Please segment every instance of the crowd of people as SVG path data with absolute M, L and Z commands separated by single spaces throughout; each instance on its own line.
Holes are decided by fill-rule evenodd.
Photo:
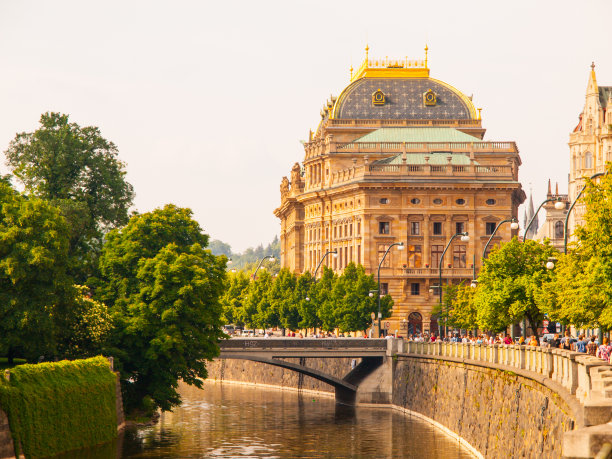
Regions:
M 543 338 L 540 342 L 534 334 L 526 340 L 522 335 L 515 344 L 533 346 L 539 346 L 549 348 L 558 348 L 592 355 L 612 364 L 612 345 L 607 337 L 604 337 L 600 345 L 595 335 L 588 336 L 581 334 L 577 339 L 571 336 L 570 332 L 566 331 L 562 337 L 558 333 L 547 339 Z M 407 336 L 407 341 L 420 342 L 433 342 L 440 341 L 461 343 L 468 344 L 513 344 L 513 341 L 509 334 L 500 333 L 494 335 L 482 334 L 478 335 L 453 333 L 452 335 L 441 339 L 434 334 L 421 333 Z

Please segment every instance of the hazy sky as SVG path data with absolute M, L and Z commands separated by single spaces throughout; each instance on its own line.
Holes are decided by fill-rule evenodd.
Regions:
M 367 40 L 371 57 L 423 58 L 424 42 L 428 42 L 430 74 L 473 96 L 476 107 L 481 107 L 487 140 L 517 141 L 523 163 L 519 176 L 527 193 L 532 186 L 536 205 L 544 199 L 548 177 L 560 183 L 560 192 L 566 192 L 569 166 L 567 142 L 583 104 L 591 61 L 595 61 L 599 85 L 612 85 L 612 0 L 531 1 L 303 1 L 50 1 L 0 0 L 0 151 L 4 151 L 17 132 L 34 130 L 43 111 L 62 111 L 80 125 L 95 125 L 119 147 L 121 159 L 127 163 L 127 178 L 136 190 L 135 208 L 143 213 L 170 202 L 191 208 L 207 233 L 230 244 L 235 252 L 271 240 L 281 227 L 272 212 L 280 204 L 279 184 L 294 162 L 304 159 L 301 143 L 320 120 L 319 110 L 330 94 L 338 95 L 348 82 L 350 65 L 359 66 Z M 9 172 L 2 160 L 0 172 Z

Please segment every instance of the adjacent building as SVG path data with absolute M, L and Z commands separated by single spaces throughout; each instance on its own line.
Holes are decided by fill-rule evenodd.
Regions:
M 380 268 L 382 294 L 389 293 L 394 299 L 393 316 L 384 323 L 392 333 L 397 330 L 402 334 L 438 330 L 437 320 L 431 311 L 438 301 L 439 263 L 445 249 L 455 234 L 468 231 L 470 241 L 454 238 L 443 259 L 442 282 L 470 282 L 479 269 L 485 245 L 500 222 L 518 217 L 518 207 L 526 198 L 517 177 L 521 162 L 515 142 L 483 140 L 485 133 L 480 114 L 469 97 L 447 83 L 430 77 L 426 51 L 424 60 L 370 59 L 366 47 L 366 58 L 339 96 L 330 98 L 322 108 L 319 126 L 304 144 L 304 159 L 293 166 L 290 177 L 283 177 L 280 188 L 281 204 L 274 212 L 281 222 L 281 265 L 296 272 L 313 271 L 327 251 L 335 251 L 338 256 L 325 258 L 326 265 L 340 273 L 351 261 L 363 265 L 368 273 L 376 274 L 383 255 L 391 244 L 403 241 L 406 250 L 391 249 Z M 515 235 L 507 223 L 499 228 L 490 247 Z
M 579 122 L 570 135 L 569 143 L 570 159 L 569 185 L 568 192 L 570 201 L 573 202 L 584 186 L 586 177 L 590 177 L 598 173 L 605 172 L 605 163 L 612 160 L 612 86 L 599 86 L 597 82 L 594 63 L 592 63 L 587 87 L 584 107 L 579 116 Z M 584 223 L 585 205 L 579 201 L 575 206 L 569 218 L 569 236 L 575 227 Z

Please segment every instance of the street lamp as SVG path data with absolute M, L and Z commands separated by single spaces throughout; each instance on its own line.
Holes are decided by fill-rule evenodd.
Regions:
M 275 257 L 272 255 L 267 255 L 261 259 L 252 277 L 253 280 L 256 280 L 257 273 L 261 267 L 262 264 L 265 259 L 270 259 L 271 262 L 275 262 Z
M 568 222 L 570 214 L 575 205 L 583 193 L 586 188 L 585 184 L 568 210 L 565 221 L 564 226 L 564 252 L 566 255 L 567 251 L 568 229 Z M 607 172 L 603 172 L 601 173 L 597 173 L 591 176 L 590 180 L 607 174 Z
M 537 215 L 539 211 L 547 202 L 551 202 L 556 201 L 554 205 L 555 209 L 560 210 L 561 210 L 565 207 L 565 203 L 558 197 L 547 199 L 541 203 L 537 210 L 534 214 L 526 227 L 524 231 L 524 235 L 523 240 L 524 242 L 526 239 L 526 235 L 529 229 Z
M 318 264 L 313 275 L 313 279 L 315 280 L 316 283 L 316 275 L 322 263 L 329 254 L 333 254 L 333 257 L 336 258 L 338 257 L 338 252 L 336 248 L 335 250 L 331 251 L 330 250 L 326 251 L 326 252 L 321 259 Z
M 489 239 L 486 244 L 483 251 L 483 257 L 482 255 L 483 261 L 486 257 L 487 251 L 487 249 L 496 233 L 503 223 L 511 222 L 510 226 L 512 230 L 515 230 L 519 228 L 519 225 L 516 219 L 517 218 L 512 217 L 514 218 L 504 220 L 499 223 L 495 228 Z
M 555 262 L 558 260 L 554 257 L 548 257 L 546 265 L 545 265 L 548 270 L 550 270 L 554 269 L 555 265 Z
M 442 269 L 444 256 L 450 245 L 455 238 L 460 236 L 462 242 L 468 242 L 470 239 L 468 232 L 459 232 L 452 236 L 445 248 L 440 258 L 439 263 L 439 282 L 438 286 L 439 290 L 439 294 L 440 312 L 442 309 Z M 439 331 L 441 336 L 441 326 L 439 323 Z M 446 326 L 446 320 L 445 322 L 445 328 Z M 445 335 L 447 332 L 445 329 Z
M 387 249 L 379 263 L 378 270 L 378 287 L 377 291 L 378 297 L 378 336 L 380 339 L 381 329 L 381 312 L 380 291 L 380 271 L 382 264 L 390 250 L 394 246 L 398 246 L 398 250 L 404 250 L 404 242 L 398 242 L 390 245 Z M 370 291 L 369 296 L 371 297 L 374 292 Z

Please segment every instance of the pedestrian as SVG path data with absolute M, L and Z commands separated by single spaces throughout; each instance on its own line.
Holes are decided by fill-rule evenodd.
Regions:
M 518 344 L 521 345 L 525 345 L 525 337 L 523 336 L 522 335 L 519 339 Z
M 605 337 L 604 336 L 602 345 L 599 346 L 597 353 L 597 357 L 609 363 L 612 346 L 610 346 L 609 341 L 607 337 Z
M 585 339 L 585 335 L 581 334 L 578 339 L 578 340 L 575 344 L 575 348 L 576 352 L 585 353 L 586 349 L 587 342 Z
M 571 350 L 571 338 L 569 330 L 565 330 L 565 335 L 561 343 L 561 348 L 567 350 Z
M 506 334 L 504 339 L 503 342 L 505 345 L 509 345 L 512 344 L 512 340 L 509 334 Z
M 596 336 L 592 335 L 589 342 L 586 347 L 587 352 L 589 355 L 596 356 L 597 352 L 597 345 L 595 342 L 595 337 Z

